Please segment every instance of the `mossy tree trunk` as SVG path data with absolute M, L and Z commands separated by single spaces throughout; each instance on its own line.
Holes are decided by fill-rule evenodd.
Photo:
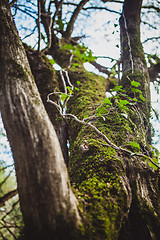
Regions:
M 121 56 L 123 76 L 121 80 L 121 84 L 123 85 L 127 92 L 131 97 L 135 97 L 139 100 L 137 103 L 138 107 L 138 111 L 139 111 L 142 117 L 144 124 L 144 133 L 147 137 L 147 141 L 151 144 L 151 137 L 149 120 L 150 114 L 150 80 L 148 70 L 145 59 L 145 57 L 140 37 L 140 17 L 142 4 L 142 0 L 130 1 L 132 0 L 125 0 L 124 3 L 122 15 L 120 19 L 121 39 Z M 138 88 L 139 92 L 134 92 L 133 87 L 131 84 L 132 81 L 136 81 L 140 84 Z
M 160 235 L 159 173 L 149 166 L 146 158 L 136 154 L 137 150 L 146 155 L 152 156 L 151 149 L 149 145 L 149 120 L 150 106 L 149 79 L 141 44 L 139 27 L 140 19 L 141 0 L 133 1 L 125 0 L 124 9 L 120 22 L 121 26 L 121 32 L 123 75 L 121 82 L 125 90 L 125 95 L 121 95 L 117 98 L 112 97 L 110 105 L 104 101 L 106 88 L 109 89 L 110 80 L 87 72 L 80 63 L 76 68 L 68 68 L 71 52 L 60 49 L 60 46 L 53 45 L 58 50 L 48 49 L 48 53 L 55 57 L 60 64 L 67 69 L 71 83 L 79 89 L 68 102 L 67 113 L 72 115 L 64 117 L 69 129 L 69 164 L 68 168 L 70 179 L 79 203 L 79 209 L 83 224 L 83 238 L 89 240 L 147 240 L 158 240 Z M 5 64 L 9 55 L 11 59 L 8 64 L 1 65 L 1 91 L 1 110 L 10 143 L 14 154 L 21 205 L 25 223 L 28 228 L 28 239 L 46 239 L 49 232 L 51 239 L 83 239 L 74 230 L 79 222 L 79 217 L 74 196 L 71 191 L 69 186 L 64 163 L 54 130 L 45 112 L 26 61 L 22 46 L 19 42 L 16 34 L 11 36 L 5 33 L 5 28 L 3 24 L 1 30 L 0 46 L 7 46 L 1 49 L 1 59 Z M 47 112 L 58 132 L 61 125 L 61 120 L 57 120 L 58 113 L 54 107 L 46 103 L 46 95 L 61 86 L 61 77 L 54 72 L 45 57 L 38 55 L 32 51 L 28 56 L 36 82 Z M 130 98 L 138 98 L 135 104 L 129 104 L 123 109 L 119 102 Z M 140 92 L 133 93 L 131 81 L 140 82 L 139 88 Z M 1 7 L 1 20 L 5 22 L 3 17 L 6 10 L 5 1 L 1 0 Z M 75 225 L 73 223 L 72 212 L 76 212 Z M 58 164 L 59 173 L 54 169 Z M 76 121 L 73 116 L 77 116 L 80 121 Z M 129 143 L 137 143 L 140 148 Z M 13 41 L 13 48 L 11 46 L 9 39 Z M 62 185 L 61 176 L 65 176 Z M 16 65 L 13 72 L 13 61 Z M 14 36 L 18 40 L 14 44 Z M 12 121 L 8 122 L 8 114 Z M 20 62 L 16 57 L 20 55 Z M 20 68 L 17 75 L 17 66 Z M 54 96 L 53 101 L 57 100 Z

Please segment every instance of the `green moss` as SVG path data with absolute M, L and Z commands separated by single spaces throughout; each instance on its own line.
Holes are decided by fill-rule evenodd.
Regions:
M 7 61 L 7 65 L 11 65 L 9 68 L 9 74 L 14 80 L 14 78 L 18 78 L 24 81 L 28 81 L 28 76 L 25 69 L 23 69 L 22 65 L 17 63 L 17 62 L 12 59 L 10 59 Z
M 134 59 L 139 58 L 139 61 L 144 63 L 146 66 L 146 62 L 143 48 L 142 43 L 141 43 L 139 34 L 137 34 L 137 37 L 132 40 L 131 43 L 132 55 Z
M 122 181 L 125 177 L 124 159 L 129 157 L 131 162 L 132 161 L 131 157 L 108 146 L 104 139 L 88 126 L 82 125 L 71 119 L 70 124 L 70 150 L 69 173 L 72 185 L 73 185 L 78 199 L 79 199 L 80 209 L 83 213 L 83 217 L 85 229 L 85 234 L 87 235 L 87 239 L 101 239 L 114 240 L 118 239 L 119 232 L 121 228 L 121 222 L 126 213 L 127 203 L 127 194 Z M 69 72 L 70 79 L 73 85 L 78 87 L 79 89 L 70 100 L 68 106 L 68 112 L 74 114 L 82 120 L 86 116 L 93 116 L 97 110 L 101 113 L 105 112 L 105 119 L 101 117 L 97 117 L 90 122 L 95 126 L 111 140 L 115 145 L 127 148 L 132 151 L 138 151 L 128 143 L 130 142 L 138 142 L 142 150 L 146 144 L 144 135 L 145 131 L 141 123 L 141 120 L 134 110 L 134 107 L 129 106 L 125 113 L 127 117 L 123 116 L 124 112 L 119 107 L 115 100 L 110 108 L 104 102 L 105 95 L 105 79 L 94 74 L 86 73 L 84 69 L 74 69 Z M 130 75 L 131 81 L 142 80 L 142 89 L 144 84 L 139 72 L 135 72 L 134 76 Z M 84 139 L 88 141 L 89 150 L 85 152 L 81 151 L 80 146 L 84 143 Z M 137 161 L 143 161 L 140 157 Z M 77 85 L 77 81 L 81 83 Z
M 47 96 L 49 93 L 53 93 L 55 91 L 59 92 L 58 78 L 55 70 L 54 70 L 50 61 L 45 55 L 42 55 L 35 51 L 30 47 L 25 44 L 24 45 L 27 55 L 31 69 L 33 75 L 35 79 L 36 84 L 40 93 L 42 100 L 50 118 L 56 129 L 59 128 L 59 124 L 61 120 L 62 119 L 58 119 L 59 115 L 57 110 L 55 106 L 49 103 L 47 103 Z M 51 96 L 51 99 L 55 102 L 59 101 L 58 100 L 58 94 L 57 96 L 56 94 Z M 38 104 L 38 100 L 35 100 L 35 103 Z

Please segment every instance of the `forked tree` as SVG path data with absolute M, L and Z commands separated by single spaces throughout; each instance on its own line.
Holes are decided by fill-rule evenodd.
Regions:
M 0 108 L 4 124 L 13 154 L 15 166 L 21 209 L 25 225 L 24 234 L 24 239 L 30 240 L 53 239 L 58 240 L 85 239 L 130 240 L 135 239 L 148 240 L 159 239 L 160 233 L 159 166 L 155 163 L 153 150 L 151 146 L 150 108 L 150 78 L 140 37 L 140 19 L 142 0 L 125 0 L 123 4 L 123 11 L 120 18 L 121 51 L 122 77 L 116 84 L 112 77 L 105 78 L 86 71 L 83 65 L 83 58 L 86 54 L 86 48 L 79 45 L 72 35 L 74 24 L 81 10 L 89 0 L 83 0 L 77 4 L 69 22 L 65 29 L 59 27 L 60 39 L 54 29 L 57 22 L 61 23 L 61 13 L 64 1 L 50 1 L 50 5 L 55 4 L 55 12 L 52 18 L 46 7 L 46 1 L 42 0 L 37 1 L 39 11 L 37 23 L 39 31 L 39 42 L 37 51 L 23 44 L 19 38 L 7 0 L 0 0 Z M 42 50 L 40 44 L 40 24 L 43 24 L 48 41 L 46 48 Z M 56 72 L 45 55 L 49 55 L 62 67 L 61 71 Z M 112 88 L 116 94 L 107 99 L 104 93 Z M 69 151 L 66 143 L 69 142 Z M 96 65 L 93 58 L 92 63 Z

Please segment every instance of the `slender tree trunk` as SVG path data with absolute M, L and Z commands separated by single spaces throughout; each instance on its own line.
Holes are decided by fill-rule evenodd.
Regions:
M 125 0 L 124 3 L 122 15 L 120 19 L 121 39 L 121 54 L 123 75 L 121 83 L 125 88 L 130 96 L 135 97 L 139 100 L 138 103 L 138 110 L 144 123 L 144 128 L 145 132 L 143 134 L 147 136 L 147 140 L 151 145 L 151 132 L 149 120 L 150 116 L 150 80 L 148 70 L 146 63 L 143 49 L 140 37 L 140 17 L 142 2 L 142 0 L 138 0 L 134 1 L 130 0 Z M 131 81 L 136 81 L 140 83 L 139 89 L 143 94 L 136 93 L 131 90 Z M 141 101 L 139 97 L 141 94 L 145 99 Z
M 69 182 L 66 168 L 61 151 L 57 136 L 46 112 L 43 105 L 33 78 L 22 43 L 20 41 L 9 9 L 7 0 L 2 0 L 0 3 L 0 89 L 0 107 L 5 127 L 14 157 L 20 202 L 24 220 L 27 240 L 38 239 L 76 239 L 73 236 L 80 223 L 80 217 L 77 208 L 77 201 L 71 190 Z

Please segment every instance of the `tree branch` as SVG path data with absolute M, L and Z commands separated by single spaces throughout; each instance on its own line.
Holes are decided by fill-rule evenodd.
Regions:
M 94 61 L 91 61 L 90 64 L 91 64 L 101 72 L 106 74 L 109 75 L 110 75 L 111 72 L 110 71 L 109 72 L 107 68 Z
M 160 37 L 152 37 L 148 38 L 141 43 L 143 44 L 147 42 L 147 41 L 160 40 Z
M 72 16 L 68 25 L 65 34 L 64 32 L 64 36 L 67 40 L 71 35 L 73 30 L 74 24 L 77 18 L 79 13 L 82 9 L 83 7 L 89 0 L 82 0 L 75 10 L 74 11 Z
M 18 190 L 16 189 L 14 190 L 9 192 L 2 197 L 0 199 L 0 207 L 4 206 L 6 201 L 7 201 L 11 198 L 15 196 L 18 192 Z
M 17 1 L 18 0 L 12 0 L 9 5 L 11 6 L 9 7 L 13 7 L 14 5 Z
M 38 17 L 37 21 L 38 33 L 38 52 L 40 52 L 40 48 L 41 34 L 40 23 L 41 11 L 41 7 L 40 0 L 38 0 Z
M 59 10 L 62 6 L 63 2 L 63 0 L 61 0 L 57 6 L 56 5 L 56 10 L 52 19 L 52 28 L 54 23 L 55 23 L 55 19 L 59 12 Z
M 145 5 L 147 6 L 142 6 L 143 9 L 152 9 L 158 12 L 159 14 L 160 12 L 160 8 L 157 7 L 153 5 L 148 5 L 150 6 Z
M 158 64 L 154 64 L 147 70 L 149 71 L 150 81 L 153 82 L 157 80 L 158 75 L 160 72 L 160 62 L 156 63 Z

